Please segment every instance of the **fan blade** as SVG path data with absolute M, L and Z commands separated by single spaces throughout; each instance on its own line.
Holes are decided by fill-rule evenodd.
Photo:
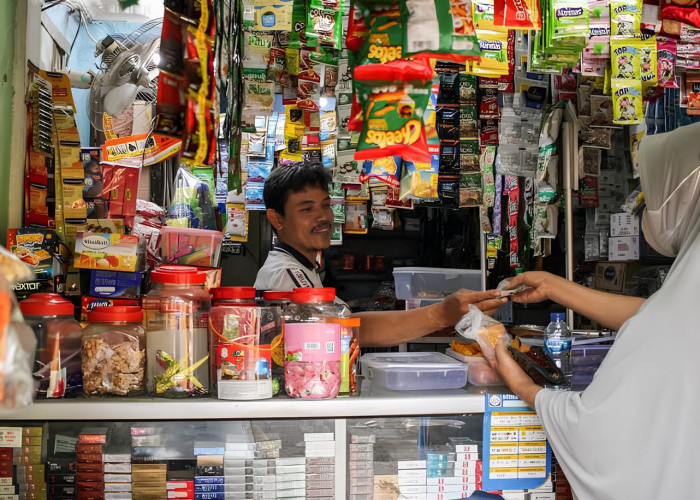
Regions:
M 105 95 L 104 102 L 104 111 L 112 116 L 118 115 L 125 111 L 134 101 L 140 87 L 132 83 L 126 83 L 124 84 L 113 88 Z

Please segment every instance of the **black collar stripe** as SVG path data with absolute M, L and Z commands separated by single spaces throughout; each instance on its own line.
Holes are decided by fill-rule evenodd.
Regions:
M 294 258 L 305 267 L 310 270 L 318 270 L 319 268 L 317 264 L 313 263 L 307 259 L 304 255 L 291 246 L 280 242 L 272 247 L 272 251 L 280 251 L 286 253 Z

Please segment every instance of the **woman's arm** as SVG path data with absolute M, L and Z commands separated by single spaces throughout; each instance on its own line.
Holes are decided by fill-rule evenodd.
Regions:
M 413 310 L 401 311 L 382 311 L 357 313 L 352 316 L 361 318 L 360 335 L 360 346 L 391 346 L 414 339 L 445 328 L 454 326 L 469 309 L 469 305 L 473 304 L 487 314 L 493 314 L 500 305 L 507 301 L 499 297 L 502 292 L 493 290 L 484 292 L 476 292 L 465 290 L 461 290 L 447 297 L 440 303 Z
M 612 330 L 619 330 L 624 323 L 639 310 L 646 299 L 609 293 L 591 289 L 546 272 L 527 272 L 510 279 L 509 289 L 523 283 L 532 288 L 512 297 L 512 301 L 520 303 L 533 303 L 548 299 L 569 308 L 586 317 Z

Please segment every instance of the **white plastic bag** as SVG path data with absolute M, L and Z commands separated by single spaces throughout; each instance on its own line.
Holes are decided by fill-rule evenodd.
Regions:
M 506 332 L 505 328 L 501 323 L 486 315 L 474 305 L 469 305 L 469 312 L 460 319 L 455 328 L 459 334 L 465 338 L 477 341 L 481 349 L 484 356 L 487 360 L 495 358 L 495 346 L 497 338 L 501 336 L 505 345 L 508 346 L 511 341 L 511 336 Z

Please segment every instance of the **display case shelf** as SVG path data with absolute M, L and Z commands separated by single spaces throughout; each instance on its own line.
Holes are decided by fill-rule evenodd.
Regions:
M 388 391 L 373 387 L 365 381 L 361 396 L 321 400 L 301 400 L 278 396 L 271 399 L 251 401 L 229 401 L 205 398 L 174 400 L 158 398 L 102 399 L 88 399 L 41 400 L 23 409 L 0 411 L 0 420 L 6 421 L 115 420 L 184 420 L 312 418 L 340 418 L 445 415 L 484 413 L 484 391 L 472 386 L 463 389 L 436 391 Z M 497 392 L 503 392 L 506 388 L 495 388 Z

